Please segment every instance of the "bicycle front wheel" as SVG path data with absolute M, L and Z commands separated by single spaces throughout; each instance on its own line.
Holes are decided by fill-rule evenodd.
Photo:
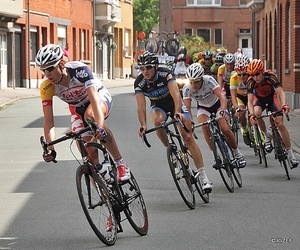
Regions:
M 181 159 L 178 159 L 176 155 L 171 146 L 170 145 L 167 149 L 167 153 L 168 161 L 172 176 L 179 192 L 186 205 L 191 209 L 195 209 L 195 198 L 193 189 L 192 184 L 192 180 L 191 175 L 187 172 L 187 168 L 186 166 Z
M 189 170 L 190 168 L 193 174 L 192 180 L 193 178 L 193 183 L 195 186 L 197 191 L 201 198 L 205 203 L 209 203 L 209 193 L 205 192 L 202 187 L 199 174 L 198 172 L 191 154 L 188 150 L 185 155 L 186 158 L 187 156 L 187 163 L 189 166 Z
M 274 144 L 278 160 L 279 160 L 281 167 L 285 168 L 284 169 L 288 180 L 290 180 L 289 172 L 288 168 L 289 164 L 286 150 L 284 145 L 283 145 L 281 137 L 278 131 L 276 130 L 274 131 L 273 132 L 273 136 Z
M 142 236 L 147 234 L 148 230 L 148 217 L 145 203 L 140 189 L 136 180 L 131 171 L 131 177 L 130 179 L 119 184 L 120 193 L 125 204 L 125 208 L 124 212 L 129 222 L 133 228 L 138 234 Z
M 215 138 L 216 137 L 212 137 L 212 144 L 214 157 L 220 174 L 223 181 L 225 185 L 229 192 L 234 192 L 234 185 L 233 176 L 230 165 L 229 161 L 230 159 L 226 155 L 222 143 L 224 143 L 224 141 L 221 142 L 220 140 Z
M 84 212 L 89 223 L 94 232 L 101 241 L 105 244 L 109 246 L 115 244 L 117 237 L 117 224 L 114 215 L 109 193 L 105 185 L 98 179 L 94 179 L 90 169 L 87 165 L 79 166 L 76 172 L 76 183 L 79 199 Z
M 255 139 L 255 143 L 259 156 L 260 160 L 260 164 L 263 164 L 267 169 L 268 165 L 266 155 L 267 154 L 264 145 L 264 141 L 262 137 L 262 135 L 259 129 L 257 124 L 255 125 L 254 126 Z

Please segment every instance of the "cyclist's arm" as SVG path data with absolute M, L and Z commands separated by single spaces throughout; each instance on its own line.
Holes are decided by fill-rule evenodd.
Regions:
M 220 87 L 218 87 L 214 89 L 213 92 L 219 99 L 220 101 L 221 106 L 221 110 L 227 110 L 227 99 L 223 92 L 222 91 Z
M 222 90 L 223 84 L 223 76 L 225 68 L 225 67 L 226 66 L 222 65 L 218 68 L 217 77 L 217 81 L 219 84 Z
M 48 142 L 52 141 L 56 138 L 55 135 L 54 114 L 53 116 L 53 106 L 51 105 L 47 105 L 49 106 L 43 106 L 44 120 L 44 132 L 45 140 Z M 52 145 L 47 148 L 50 149 L 54 150 L 54 146 Z
M 280 99 L 280 102 L 282 106 L 285 105 L 287 105 L 287 102 L 284 90 L 283 89 L 281 86 L 279 86 L 275 89 L 276 91 L 276 92 L 278 95 Z
M 169 91 L 173 99 L 175 107 L 175 114 L 179 114 L 183 111 L 181 111 L 182 107 L 182 101 L 181 97 L 176 81 L 173 79 L 169 81 L 168 85 Z
M 248 109 L 250 115 L 253 114 L 254 110 L 254 106 L 253 103 L 254 97 L 253 93 L 248 93 L 248 101 L 247 105 Z
M 236 109 L 238 108 L 237 95 L 237 91 L 239 80 L 237 76 L 237 74 L 233 74 L 230 78 L 230 86 L 231 100 L 234 107 Z
M 144 132 L 147 128 L 146 111 L 146 100 L 145 95 L 141 92 L 137 93 L 135 95 L 137 103 L 137 111 L 138 117 L 141 127 L 145 128 L 144 129 Z
M 94 117 L 96 124 L 97 122 L 98 127 L 102 128 L 104 127 L 104 123 L 105 117 L 100 105 L 99 106 L 100 100 L 96 87 L 92 86 L 87 88 L 87 92 L 90 103 L 92 107 Z

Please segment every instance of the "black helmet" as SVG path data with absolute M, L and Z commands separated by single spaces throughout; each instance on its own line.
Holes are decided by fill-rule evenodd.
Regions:
M 156 56 L 155 55 L 155 54 L 148 51 L 147 51 L 142 54 L 138 56 L 138 65 L 142 65 L 153 64 L 155 65 L 159 63 L 158 57 Z
M 187 49 L 183 46 L 181 46 L 178 51 L 180 55 L 181 54 L 185 54 L 183 55 L 187 54 Z

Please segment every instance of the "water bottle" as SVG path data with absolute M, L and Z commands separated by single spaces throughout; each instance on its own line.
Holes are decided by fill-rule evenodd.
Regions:
M 107 163 L 103 162 L 102 164 L 98 163 L 97 165 L 96 163 L 96 166 L 99 171 L 99 172 L 104 179 L 105 181 L 109 183 L 111 180 L 111 176 L 110 178 L 109 172 L 107 167 Z

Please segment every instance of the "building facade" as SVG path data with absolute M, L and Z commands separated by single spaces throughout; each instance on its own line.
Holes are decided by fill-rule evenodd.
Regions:
M 132 42 L 133 18 L 133 8 L 131 0 L 74 0 L 70 1 L 64 0 L 55 0 L 45 3 L 44 1 L 36 0 L 1 0 L 0 21 L 0 34 L 1 42 L 0 46 L 1 64 L 1 83 L 0 88 L 17 87 L 38 88 L 43 76 L 34 61 L 37 51 L 43 46 L 49 43 L 59 44 L 63 49 L 68 43 L 71 60 L 78 60 L 83 62 L 90 66 L 99 77 L 106 79 L 124 77 L 131 72 L 132 52 L 128 44 Z M 6 8 L 2 8 L 4 1 Z M 127 17 L 124 21 L 122 17 Z
M 229 51 L 234 53 L 239 47 L 252 54 L 252 13 L 247 7 L 246 0 L 164 0 L 160 2 L 160 30 L 173 31 L 177 31 L 181 34 L 199 35 L 205 39 L 205 41 L 210 43 L 218 47 L 226 47 Z
M 254 57 L 265 61 L 265 65 L 266 69 L 270 69 L 276 73 L 286 93 L 290 107 L 293 109 L 300 109 L 300 85 L 298 82 L 300 75 L 300 49 L 299 45 L 300 41 L 300 1 L 288 0 L 248 0 L 247 5 L 254 14 L 253 23 L 255 41 L 253 45 L 254 47 Z

